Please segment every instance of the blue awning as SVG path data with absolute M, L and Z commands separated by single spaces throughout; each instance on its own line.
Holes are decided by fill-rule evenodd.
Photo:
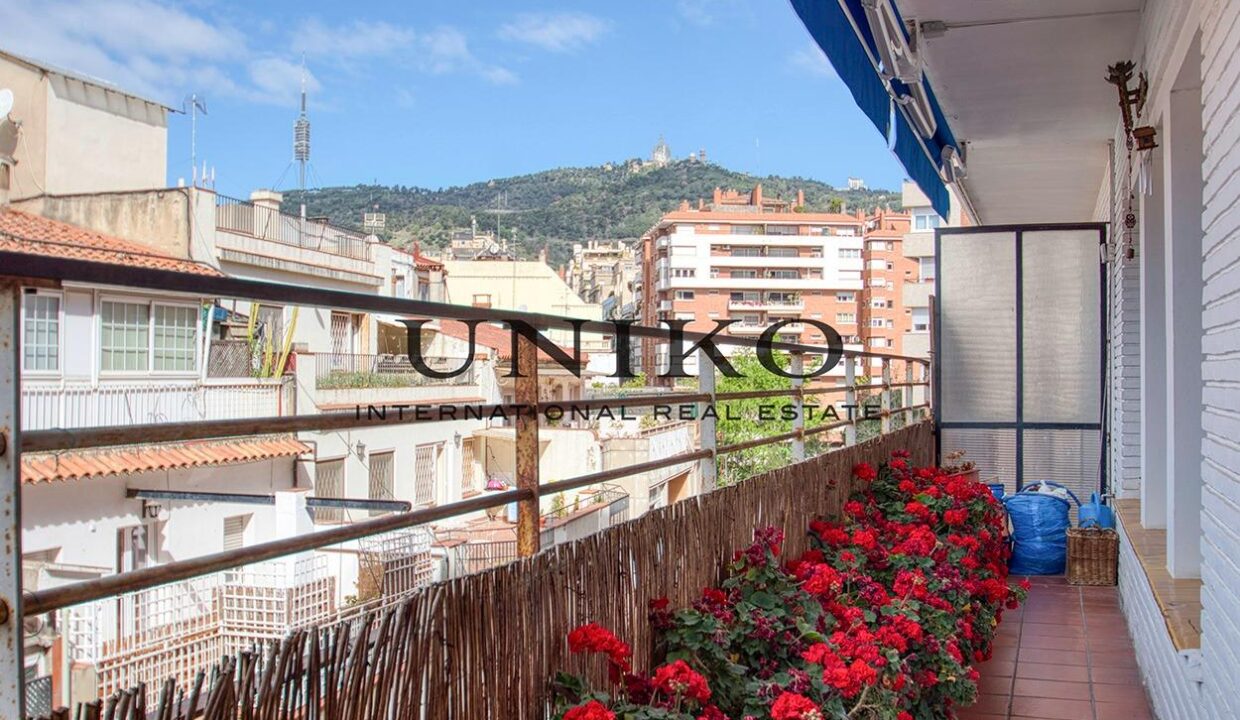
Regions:
M 934 209 L 944 218 L 949 214 L 950 198 L 941 176 L 943 147 L 959 148 L 930 84 L 923 75 L 920 81 L 936 121 L 934 137 L 923 138 L 912 125 L 903 108 L 892 102 L 892 98 L 910 95 L 910 87 L 897 79 L 887 81 L 879 72 L 877 43 L 860 0 L 791 0 L 793 6 L 815 41 L 824 52 L 851 93 L 856 103 L 885 138 L 892 136 L 892 116 L 895 120 L 893 150 L 913 180 L 929 198 Z M 899 11 L 892 0 L 897 16 Z

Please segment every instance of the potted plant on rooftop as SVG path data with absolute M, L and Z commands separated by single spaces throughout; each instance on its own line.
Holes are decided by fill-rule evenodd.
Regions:
M 959 449 L 951 452 L 946 455 L 941 469 L 948 478 L 959 477 L 974 481 L 979 481 L 979 472 L 975 463 L 965 457 L 967 451 Z

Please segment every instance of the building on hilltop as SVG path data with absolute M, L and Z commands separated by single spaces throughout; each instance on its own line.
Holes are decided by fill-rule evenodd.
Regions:
M 664 167 L 672 162 L 672 156 L 670 148 L 661 134 L 659 139 L 652 150 L 649 164 L 658 167 Z

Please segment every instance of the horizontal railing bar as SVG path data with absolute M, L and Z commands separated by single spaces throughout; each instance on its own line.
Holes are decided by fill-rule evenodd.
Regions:
M 704 458 L 710 456 L 711 450 L 700 450 L 683 453 L 659 460 L 646 462 L 598 472 L 564 480 L 539 485 L 539 495 L 547 495 L 574 489 L 667 467 Z
M 801 433 L 801 431 L 795 430 L 776 435 L 759 438 L 753 440 L 721 446 L 715 451 L 719 454 L 726 454 L 741 451 L 768 444 L 786 441 L 797 438 Z
M 884 386 L 890 388 L 919 387 L 924 387 L 930 384 L 927 382 L 911 382 L 907 383 L 890 383 Z
M 274 505 L 276 501 L 276 494 L 228 493 L 199 491 L 182 491 L 136 488 L 128 488 L 125 496 L 134 499 L 181 502 Z M 348 498 L 314 497 L 306 497 L 306 507 L 313 507 L 404 512 L 412 510 L 412 505 L 409 501 L 362 498 Z
M 829 387 L 803 387 L 802 390 L 803 394 L 808 395 L 826 394 L 840 392 L 847 392 L 850 388 L 846 386 L 833 386 Z
M 804 435 L 808 436 L 825 432 L 849 425 L 852 421 L 846 420 L 828 424 L 815 426 L 804 430 Z
M 451 421 L 479 416 L 486 418 L 500 411 L 509 416 L 528 411 L 526 406 L 514 403 L 502 404 L 470 405 L 471 414 L 440 415 L 438 409 L 452 404 L 421 405 L 415 402 L 400 405 L 406 410 L 401 411 L 396 404 L 387 406 L 387 417 L 368 417 L 367 412 L 348 411 L 226 420 L 195 421 L 65 429 L 57 428 L 22 432 L 20 439 L 22 452 L 41 452 L 204 439 L 351 429 L 363 427 Z M 641 408 L 680 403 L 688 404 L 709 401 L 710 395 L 703 393 L 674 393 L 670 394 L 540 402 L 537 407 L 540 415 L 553 408 L 568 412 L 574 407 L 584 410 L 613 406 Z M 419 418 L 415 411 L 424 408 L 430 417 Z
M 22 608 L 25 616 L 34 616 L 67 607 L 239 567 L 395 530 L 403 529 L 527 499 L 533 496 L 532 491 L 522 489 L 490 494 L 450 504 L 374 518 L 348 525 L 173 562 L 24 594 Z
M 0 268 L 21 268 L 21 273 L 11 277 L 90 283 L 167 292 L 169 290 L 206 296 L 270 301 L 284 304 L 463 320 L 501 321 L 512 320 L 523 321 L 540 328 L 572 329 L 577 322 L 584 332 L 614 335 L 617 330 L 612 322 L 569 318 L 553 315 L 416 300 L 295 285 L 171 271 L 133 265 L 114 265 L 61 257 L 39 256 L 14 251 L 0 251 Z M 829 351 L 825 347 L 773 341 L 769 347 L 776 350 L 823 355 Z M 759 347 L 759 338 L 720 334 L 712 338 L 717 344 L 753 348 Z M 632 324 L 629 329 L 632 337 L 669 339 L 669 329 Z M 844 349 L 843 356 L 884 358 L 929 363 L 925 359 Z M 683 337 L 689 344 L 708 336 L 703 333 L 684 331 Z
M 785 396 L 790 397 L 795 397 L 795 391 L 792 387 L 785 389 L 744 391 L 739 391 L 718 393 L 714 396 L 717 401 L 724 401 Z

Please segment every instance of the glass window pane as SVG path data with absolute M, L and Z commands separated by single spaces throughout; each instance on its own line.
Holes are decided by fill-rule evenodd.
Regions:
M 103 301 L 101 309 L 101 371 L 141 371 L 149 369 L 149 307 L 142 303 L 130 303 L 111 301 Z

